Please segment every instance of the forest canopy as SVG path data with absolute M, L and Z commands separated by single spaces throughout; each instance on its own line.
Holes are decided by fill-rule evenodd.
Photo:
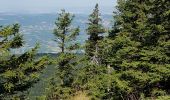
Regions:
M 29 100 L 28 93 L 26 91 L 33 86 L 37 82 L 42 71 L 51 65 L 55 68 L 55 75 L 49 78 L 49 84 L 46 93 L 42 96 L 36 97 L 36 100 L 75 100 L 79 99 L 92 100 L 169 100 L 170 98 L 170 43 L 170 1 L 166 0 L 117 0 L 116 10 L 113 14 L 113 18 L 109 20 L 114 20 L 112 27 L 108 30 L 104 27 L 98 3 L 97 3 L 88 18 L 86 25 L 87 26 L 85 32 L 88 36 L 88 38 L 83 45 L 76 40 L 81 30 L 79 26 L 74 26 L 72 21 L 76 20 L 76 16 L 62 9 L 54 22 L 55 26 L 53 32 L 54 40 L 58 46 L 60 52 L 55 56 L 47 56 L 46 54 L 42 56 L 38 56 L 38 50 L 39 46 L 38 44 L 33 48 L 22 54 L 14 54 L 10 50 L 22 47 L 24 43 L 23 35 L 20 32 L 20 25 L 16 24 L 0 27 L 0 99 L 4 100 L 8 99 L 15 100 Z M 84 49 L 82 53 L 77 53 L 76 51 Z

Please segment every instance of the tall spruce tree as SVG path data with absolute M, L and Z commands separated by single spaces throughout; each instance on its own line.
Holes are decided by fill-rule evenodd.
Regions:
M 142 99 L 142 97 L 155 97 L 163 95 L 169 94 L 169 88 L 167 85 L 169 82 L 170 63 L 169 50 L 169 39 L 170 41 L 169 34 L 169 9 L 170 5 L 169 1 L 165 0 L 152 0 L 154 1 L 146 0 L 118 0 L 118 4 L 117 8 L 118 12 L 114 17 L 116 20 L 113 30 L 110 34 L 111 39 L 106 42 L 111 44 L 103 50 L 104 55 L 111 55 L 112 57 L 109 56 L 106 61 L 110 63 L 113 69 L 113 77 L 117 76 L 116 80 L 112 80 L 114 85 L 112 86 L 111 91 L 114 92 L 113 97 L 116 99 L 126 99 L 135 100 Z M 108 52 L 104 51 L 107 49 Z
M 54 34 L 56 37 L 55 42 L 56 40 L 59 46 L 60 49 L 61 47 L 61 53 L 58 60 L 59 68 L 61 71 L 62 72 L 69 72 L 69 67 L 65 67 L 67 66 L 70 66 L 71 67 L 70 63 L 71 59 L 75 57 L 73 53 L 71 52 L 74 50 L 78 49 L 79 45 L 76 41 L 76 38 L 79 34 L 79 27 L 75 28 L 74 29 L 71 25 L 74 17 L 74 15 L 69 14 L 71 13 L 66 13 L 65 10 L 61 10 L 63 11 L 59 14 L 59 16 L 56 21 L 55 24 L 56 24 L 56 28 L 54 30 Z M 63 81 L 64 77 L 64 76 L 62 76 L 61 78 Z M 64 75 L 66 75 L 65 73 Z M 64 84 L 63 82 L 62 84 Z
M 0 98 L 3 99 L 13 99 L 10 97 L 12 97 L 19 92 L 22 92 L 26 90 L 30 87 L 37 81 L 39 72 L 41 71 L 48 62 L 46 57 L 38 58 L 37 60 L 36 54 L 38 47 L 38 46 L 28 51 L 23 54 L 13 54 L 15 53 L 10 51 L 13 49 L 16 49 L 22 47 L 24 42 L 22 35 L 19 32 L 19 28 L 20 28 L 19 24 L 13 24 L 15 25 L 5 26 L 1 26 L 0 29 Z M 23 98 L 22 98 L 20 99 L 25 99 Z
M 86 46 L 85 48 L 86 54 L 92 61 L 96 63 L 100 63 L 99 57 L 98 56 L 99 48 L 98 44 L 99 40 L 102 40 L 103 36 L 103 32 L 104 34 L 105 30 L 102 24 L 102 20 L 100 16 L 99 9 L 98 3 L 97 5 L 96 3 L 95 9 L 94 9 L 92 14 L 90 14 L 88 21 L 88 28 L 86 29 L 87 33 L 88 36 L 89 34 L 89 37 L 87 41 L 86 42 Z
M 79 47 L 79 43 L 76 42 L 76 38 L 79 34 L 79 27 L 75 28 L 74 29 L 71 25 L 74 17 L 72 14 L 68 13 L 65 12 L 65 10 L 61 10 L 63 11 L 59 14 L 59 16 L 56 21 L 56 27 L 54 30 L 54 35 L 56 36 L 56 40 L 61 50 L 57 59 L 58 68 L 56 73 L 58 78 L 59 78 L 60 82 L 61 83 L 54 84 L 56 83 L 52 84 L 51 89 L 51 90 L 47 98 L 51 100 L 52 99 L 68 99 L 68 96 L 71 96 L 73 85 L 75 70 L 76 65 L 77 67 L 78 62 L 76 58 L 76 55 L 74 51 L 76 51 Z M 52 83 L 56 80 L 56 77 L 52 79 Z

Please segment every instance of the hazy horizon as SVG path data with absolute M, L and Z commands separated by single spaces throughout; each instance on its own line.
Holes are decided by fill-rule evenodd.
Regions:
M 101 13 L 112 13 L 116 4 L 116 0 L 80 0 L 73 0 L 75 1 L 67 0 L 33 0 L 17 0 L 13 1 L 9 0 L 0 0 L 0 12 L 3 13 L 7 12 L 8 13 L 49 13 L 60 12 L 61 9 L 65 9 L 70 12 L 77 13 L 87 13 L 91 12 L 91 11 L 94 7 L 96 3 L 98 3 L 101 11 Z

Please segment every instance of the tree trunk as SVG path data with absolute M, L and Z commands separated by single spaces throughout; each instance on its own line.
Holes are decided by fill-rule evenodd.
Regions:
M 63 32 L 63 36 L 62 41 L 62 45 L 61 50 L 62 48 L 62 53 L 66 52 L 65 51 L 65 39 L 66 29 L 64 27 Z
M 91 59 L 93 63 L 97 64 L 98 66 L 100 64 L 100 60 L 98 56 L 98 49 L 99 49 L 97 45 L 97 44 L 96 42 L 95 49 L 95 53 Z

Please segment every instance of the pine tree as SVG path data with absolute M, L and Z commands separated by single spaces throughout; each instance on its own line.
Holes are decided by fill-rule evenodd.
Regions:
M 87 41 L 86 42 L 86 46 L 85 48 L 86 54 L 93 62 L 98 63 L 100 62 L 99 59 L 98 55 L 97 57 L 99 49 L 98 46 L 99 48 L 98 43 L 100 39 L 101 41 L 103 37 L 103 33 L 105 32 L 103 25 L 102 27 L 102 21 L 100 17 L 99 9 L 98 4 L 96 4 L 95 9 L 94 9 L 92 14 L 90 14 L 88 21 L 88 27 L 86 31 L 87 31 L 87 35 L 89 35 L 89 37 Z
M 24 42 L 23 37 L 19 32 L 19 28 L 20 28 L 19 24 L 13 24 L 15 25 L 5 26 L 1 26 L 0 29 L 0 91 L 0 98 L 2 99 L 6 99 L 7 97 L 12 98 L 9 96 L 12 96 L 17 93 L 25 91 L 30 87 L 37 81 L 39 72 L 41 71 L 48 62 L 46 57 L 38 58 L 37 60 L 36 54 L 38 47 L 38 46 L 28 51 L 23 54 L 15 54 L 10 50 L 15 49 L 22 47 Z

